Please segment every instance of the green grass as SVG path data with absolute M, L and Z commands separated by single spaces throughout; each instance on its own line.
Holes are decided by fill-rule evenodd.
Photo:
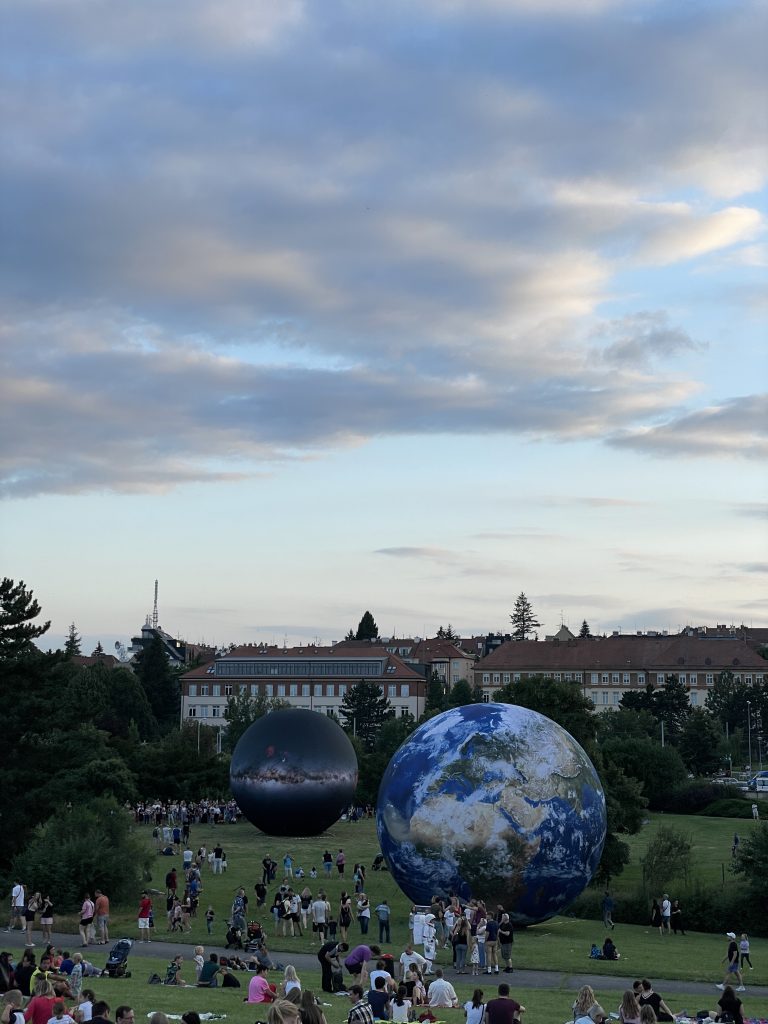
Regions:
M 194 850 L 204 841 L 210 850 L 216 838 L 224 845 L 229 865 L 227 873 L 216 877 L 204 869 L 200 916 L 193 923 L 191 933 L 173 936 L 165 930 L 164 897 L 157 897 L 155 938 L 185 945 L 221 946 L 234 890 L 243 884 L 251 900 L 249 917 L 258 916 L 267 928 L 272 951 L 280 951 L 280 960 L 288 961 L 292 952 L 312 953 L 311 931 L 302 938 L 274 937 L 273 921 L 266 908 L 256 915 L 253 884 L 261 878 L 261 859 L 268 851 L 280 865 L 287 849 L 307 871 L 315 864 L 322 876 L 315 880 L 304 880 L 314 892 L 323 885 L 335 910 L 342 888 L 352 889 L 352 864 L 359 860 L 369 867 L 379 848 L 372 820 L 353 824 L 341 822 L 323 836 L 287 841 L 264 836 L 247 823 L 233 826 L 193 827 L 192 842 Z M 722 935 L 696 934 L 662 939 L 646 921 L 618 924 L 614 937 L 622 956 L 620 965 L 586 959 L 592 942 L 602 943 L 604 936 L 599 922 L 566 917 L 559 917 L 517 933 L 513 960 L 517 967 L 535 969 L 547 968 L 565 973 L 626 974 L 709 982 L 717 979 L 725 941 Z M 617 921 L 621 921 L 621 892 L 636 893 L 640 879 L 639 861 L 655 829 L 661 824 L 672 825 L 690 835 L 694 844 L 696 873 L 709 884 L 721 884 L 721 864 L 729 865 L 734 821 L 659 814 L 638 836 L 631 837 L 632 863 L 616 883 Z M 386 897 L 393 909 L 392 942 L 388 949 L 399 955 L 407 939 L 408 902 L 387 872 L 369 872 L 366 888 L 373 907 Z M 342 884 L 335 872 L 328 883 L 322 874 L 321 861 L 325 846 L 333 853 L 342 845 L 347 857 L 347 876 Z M 113 908 L 111 930 L 113 940 L 123 934 L 137 938 L 135 908 Z M 752 940 L 754 971 L 749 977 L 753 984 L 768 984 L 768 940 Z M 164 876 L 171 865 L 181 866 L 181 858 L 155 857 L 154 886 L 163 890 Z M 202 913 L 210 902 L 216 911 L 216 927 L 212 939 L 208 938 Z M 356 921 L 349 930 L 352 944 L 361 940 Z M 753 823 L 738 821 L 738 831 L 743 838 Z M 377 942 L 377 926 L 373 920 L 368 942 Z M 141 828 L 151 846 L 151 828 Z M 737 884 L 726 870 L 726 886 Z M 438 963 L 446 964 L 446 952 L 441 952 Z M 75 919 L 69 919 L 69 930 L 75 932 Z M 65 929 L 65 923 L 60 917 L 56 928 Z
M 95 979 L 94 988 L 98 998 L 106 999 L 113 1011 L 120 1003 L 134 1007 L 138 1021 L 156 1010 L 177 1014 L 193 1009 L 201 1013 L 211 1011 L 226 1014 L 228 1024 L 250 1024 L 266 1020 L 266 1008 L 259 1005 L 249 1006 L 242 1001 L 247 989 L 248 974 L 239 975 L 243 989 L 202 990 L 193 988 L 181 989 L 147 985 L 147 979 L 152 970 L 164 976 L 166 964 L 164 960 L 140 959 L 134 956 L 129 963 L 134 973 L 130 979 Z M 560 1024 L 571 1019 L 571 1006 L 575 993 L 571 988 L 545 989 L 515 989 L 512 975 L 512 993 L 527 1009 L 525 1020 L 531 1024 Z M 345 998 L 328 996 L 320 991 L 319 972 L 298 971 L 303 987 L 312 989 L 331 1005 L 323 1008 L 329 1024 L 343 1024 L 350 1005 Z M 717 993 L 713 986 L 711 998 L 687 994 L 663 994 L 674 1012 L 686 1010 L 694 1014 L 698 1009 L 715 1007 Z M 748 992 L 744 996 L 745 1011 L 750 1017 L 768 1017 L 768 998 L 752 998 Z M 597 999 L 606 1010 L 615 1010 L 620 1000 L 620 993 L 603 989 L 595 985 Z M 462 1003 L 471 997 L 474 986 L 470 981 L 454 985 Z M 462 1010 L 440 1011 L 440 1019 L 461 1024 L 464 1018 Z M 490 985 L 482 977 L 478 980 L 486 999 L 495 995 L 496 979 Z M 274 972 L 271 981 L 279 980 Z

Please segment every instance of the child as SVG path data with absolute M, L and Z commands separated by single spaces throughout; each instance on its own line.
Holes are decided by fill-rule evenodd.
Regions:
M 472 944 L 470 957 L 471 969 L 471 976 L 477 976 L 480 974 L 480 953 L 478 941 L 473 941 Z
M 748 935 L 742 932 L 739 945 L 740 955 L 740 965 L 743 971 L 744 964 L 747 963 L 751 971 L 753 968 L 750 957 L 750 945 Z
M 200 976 L 204 963 L 204 947 L 199 945 L 195 947 L 193 960 L 195 967 L 196 980 L 199 981 Z
M 64 1002 L 60 1000 L 56 1000 L 52 1005 L 52 1011 L 54 1015 L 49 1019 L 48 1024 L 75 1024 L 74 1020 L 66 1011 Z
M 205 915 L 206 924 L 208 935 L 212 934 L 213 930 L 213 926 L 215 915 L 212 905 L 209 905 Z

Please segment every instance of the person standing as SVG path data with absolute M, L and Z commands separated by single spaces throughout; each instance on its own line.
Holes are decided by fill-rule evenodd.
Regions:
M 750 944 L 748 935 L 742 932 L 739 943 L 740 961 L 740 965 L 742 972 L 746 962 L 752 971 L 753 967 L 750 956 Z
M 331 875 L 333 864 L 333 858 L 329 850 L 326 849 L 322 858 L 323 869 L 328 879 Z
M 17 879 L 12 888 L 10 900 L 10 913 L 8 931 L 13 931 L 18 923 L 19 930 L 24 930 L 25 925 L 23 920 L 26 901 L 25 888 L 22 882 Z
M 50 943 L 52 939 L 52 929 L 54 921 L 52 908 L 53 904 L 49 896 L 43 897 L 40 909 L 40 923 L 43 942 Z
M 379 942 L 391 943 L 391 911 L 386 899 L 376 906 L 375 911 L 378 920 L 379 930 Z
M 752 803 L 751 808 L 752 816 L 753 820 L 759 820 L 759 809 L 757 803 Z
M 221 874 L 223 869 L 224 852 L 221 844 L 217 842 L 217 843 L 213 850 L 213 874 Z
M 146 889 L 141 895 L 138 914 L 138 924 L 140 941 L 145 942 L 151 941 L 150 936 L 150 921 L 152 913 L 152 902 Z
M 512 948 L 514 940 L 512 923 L 509 914 L 504 912 L 499 923 L 498 939 L 501 957 L 504 963 L 504 972 L 510 972 L 514 971 L 511 964 Z
M 609 891 L 606 889 L 602 903 L 603 925 L 606 930 L 609 928 L 614 929 L 615 927 L 612 917 L 614 906 L 614 901 Z
M 99 944 L 106 944 L 109 940 L 109 920 L 110 906 L 108 897 L 99 889 L 95 889 L 95 896 L 96 898 L 94 904 L 97 933 Z
M 663 927 L 661 911 L 658 901 L 654 898 L 652 901 L 651 912 L 651 923 L 653 927 L 658 927 L 660 935 L 663 935 Z
M 671 915 L 671 922 L 673 933 L 677 934 L 679 930 L 682 935 L 685 935 L 683 915 L 679 900 L 675 899 L 672 904 Z
M 668 894 L 664 893 L 662 900 L 661 908 L 662 928 L 662 933 L 670 934 L 671 902 Z
M 361 935 L 368 935 L 371 914 L 370 903 L 365 893 L 361 892 L 357 900 L 357 916 L 360 929 Z
M 498 952 L 498 940 L 499 922 L 494 918 L 488 918 L 486 925 L 486 971 L 488 974 L 495 973 L 499 973 Z
M 344 878 L 345 862 L 346 858 L 342 848 L 339 848 L 338 852 L 336 856 L 336 865 L 339 878 Z
M 90 939 L 90 930 L 94 919 L 95 911 L 95 906 L 88 893 L 86 893 L 81 907 L 80 917 L 79 932 L 82 940 L 81 947 L 87 947 Z
M 739 966 L 739 947 L 737 942 L 735 933 L 731 931 L 725 934 L 729 941 L 726 955 L 722 958 L 721 963 L 727 963 L 725 976 L 723 982 L 716 986 L 719 990 L 724 990 L 726 985 L 731 985 L 734 980 L 738 980 L 738 986 L 735 991 L 746 991 L 743 982 L 743 978 Z
M 340 979 L 342 972 L 340 956 L 348 951 L 349 947 L 346 943 L 337 943 L 333 940 L 323 944 L 318 952 L 317 956 L 321 969 L 321 986 L 323 991 L 333 993 L 340 990 L 343 986 L 339 979 L 338 988 L 334 983 L 334 978 Z
M 40 892 L 35 892 L 29 898 L 26 905 L 24 915 L 27 941 L 26 942 L 26 947 L 31 948 L 35 945 L 33 939 L 33 928 L 36 915 L 42 904 L 42 898 Z

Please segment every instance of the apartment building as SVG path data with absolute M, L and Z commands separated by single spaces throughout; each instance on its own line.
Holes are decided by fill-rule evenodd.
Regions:
M 482 688 L 485 699 L 492 701 L 499 687 L 531 677 L 542 676 L 578 684 L 599 710 L 617 706 L 625 692 L 642 689 L 649 683 L 660 685 L 672 674 L 689 687 L 691 706 L 702 706 L 710 689 L 720 673 L 727 670 L 743 682 L 762 684 L 768 677 L 768 663 L 742 639 L 725 637 L 711 638 L 696 634 L 673 635 L 615 635 L 599 638 L 541 641 L 507 641 L 475 665 L 474 684 Z
M 424 712 L 425 681 L 422 675 L 384 647 L 348 642 L 331 647 L 314 647 L 283 648 L 261 645 L 240 646 L 185 674 L 182 678 L 181 721 L 198 721 L 212 725 L 221 725 L 228 699 L 238 694 L 283 700 L 293 706 L 316 711 L 323 714 L 338 714 L 348 689 L 362 680 L 377 683 L 399 717 L 407 713 L 417 718 Z

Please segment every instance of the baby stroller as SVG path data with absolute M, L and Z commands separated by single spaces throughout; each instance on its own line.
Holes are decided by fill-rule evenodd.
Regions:
M 116 942 L 109 954 L 107 962 L 100 976 L 108 976 L 112 978 L 127 978 L 131 976 L 131 972 L 126 969 L 128 957 L 133 943 L 130 938 L 122 938 Z

